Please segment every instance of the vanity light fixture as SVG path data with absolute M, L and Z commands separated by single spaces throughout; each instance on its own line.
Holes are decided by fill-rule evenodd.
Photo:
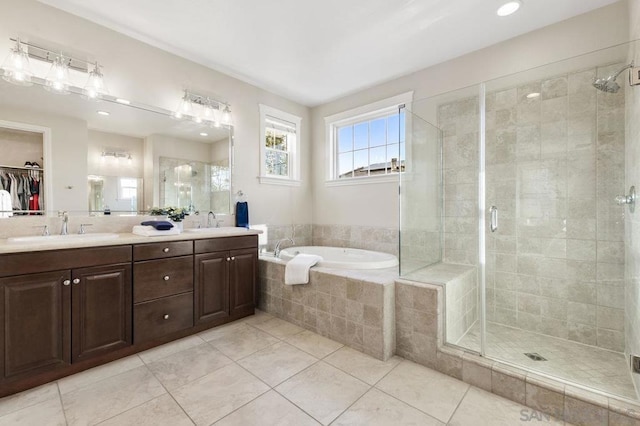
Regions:
M 498 8 L 497 12 L 496 12 L 498 16 L 503 17 L 508 16 L 518 11 L 522 4 L 523 3 L 519 0 L 515 0 L 511 1 L 508 1 Z
M 101 69 L 98 63 L 77 58 L 28 42 L 24 42 L 17 38 L 10 38 L 10 41 L 15 42 L 15 47 L 11 49 L 9 55 L 2 66 L 3 79 L 14 84 L 24 85 L 39 84 L 47 90 L 60 94 L 79 93 L 89 99 L 98 100 L 108 94 Z M 30 69 L 30 59 L 40 63 L 51 64 L 49 71 L 45 76 L 37 76 Z M 75 85 L 70 77 L 79 77 L 75 75 L 71 75 L 70 70 L 77 73 L 87 74 L 85 86 Z
M 27 53 L 22 46 L 20 39 L 19 38 L 15 40 L 15 45 L 10 51 L 2 66 L 3 74 L 2 78 L 6 81 L 13 84 L 25 86 L 29 86 L 33 84 L 32 79 L 33 74 L 30 68 L 29 59 Z
M 119 151 L 111 149 L 105 149 L 101 154 L 101 159 L 104 161 L 107 157 L 111 157 L 118 161 L 121 159 L 126 159 L 129 165 L 130 164 L 132 163 L 132 157 L 130 153 L 125 151 Z
M 209 97 L 197 94 L 184 90 L 184 93 L 177 108 L 172 115 L 175 119 L 187 119 L 198 123 L 208 124 L 219 128 L 221 124 L 226 125 L 232 125 L 232 119 L 231 110 L 229 104 L 212 99 Z

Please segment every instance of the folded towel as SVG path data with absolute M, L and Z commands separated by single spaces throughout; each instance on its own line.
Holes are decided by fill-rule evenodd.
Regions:
M 153 226 L 145 226 L 137 225 L 133 227 L 132 233 L 137 235 L 146 236 L 159 236 L 178 235 L 180 234 L 180 230 L 174 227 L 174 228 L 167 230 L 163 230 L 163 231 L 155 229 Z
M 172 229 L 174 226 L 171 222 L 167 221 L 146 221 L 141 223 L 142 226 L 151 226 L 157 230 L 161 231 L 168 230 Z
M 322 256 L 306 254 L 298 254 L 286 264 L 285 271 L 285 284 L 288 285 L 305 284 L 309 282 L 309 271 L 312 266 L 323 260 Z

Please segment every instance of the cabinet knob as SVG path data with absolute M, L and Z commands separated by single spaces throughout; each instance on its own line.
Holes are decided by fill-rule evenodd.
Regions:
M 71 281 L 67 279 L 68 280 L 64 280 L 63 283 L 63 285 L 67 286 L 70 285 Z
M 169 314 L 166 314 L 162 317 L 166 320 L 170 319 L 169 318 Z
M 226 257 L 226 261 L 228 261 L 228 262 L 232 259 L 228 257 L 227 259 Z
M 75 278 L 74 280 L 73 278 L 73 284 L 78 284 L 80 283 L 80 279 L 79 278 Z
M 232 256 L 231 259 L 233 262 L 235 259 L 235 257 Z
M 167 275 L 165 275 L 163 278 L 164 281 L 167 281 L 171 278 Z
M 164 253 L 167 253 L 171 250 L 167 247 L 165 247 L 163 250 Z

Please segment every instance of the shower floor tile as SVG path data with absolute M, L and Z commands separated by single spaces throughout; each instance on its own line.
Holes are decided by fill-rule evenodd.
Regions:
M 493 323 L 487 323 L 487 356 L 522 366 L 527 369 L 549 374 L 581 385 L 588 386 L 609 393 L 633 399 L 637 397 L 628 368 L 627 358 L 623 354 L 544 335 Z M 462 347 L 478 351 L 480 347 L 480 325 L 476 323 L 457 344 Z M 548 361 L 534 361 L 523 354 L 535 352 Z

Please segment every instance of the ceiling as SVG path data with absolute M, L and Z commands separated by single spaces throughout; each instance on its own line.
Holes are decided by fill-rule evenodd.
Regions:
M 44 3 L 82 17 L 157 47 L 309 106 L 314 106 L 528 32 L 613 3 L 618 0 L 524 0 L 521 10 L 509 17 L 499 18 L 495 11 L 506 0 L 279 0 L 275 1 L 253 0 L 236 1 L 228 0 L 38 0 Z

